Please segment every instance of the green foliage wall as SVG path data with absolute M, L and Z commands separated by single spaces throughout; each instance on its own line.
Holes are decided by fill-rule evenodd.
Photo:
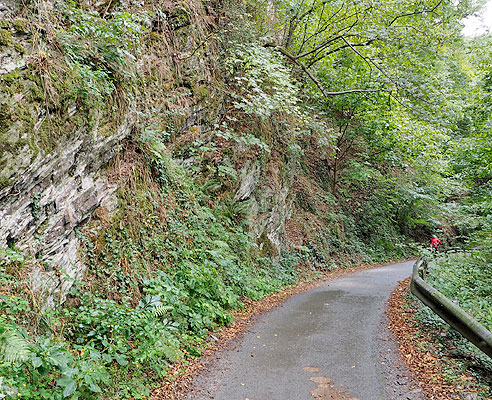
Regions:
M 79 233 L 85 245 L 88 269 L 86 282 L 77 282 L 64 305 L 56 310 L 34 310 L 32 304 L 17 294 L 2 296 L 1 338 L 4 347 L 13 345 L 18 353 L 6 352 L 0 367 L 5 393 L 12 397 L 43 398 L 97 398 L 99 392 L 103 398 L 147 398 L 151 388 L 158 385 L 165 375 L 169 363 L 179 358 L 197 353 L 196 345 L 203 339 L 209 330 L 232 321 L 228 310 L 241 307 L 243 297 L 258 299 L 296 281 L 296 257 L 284 258 L 277 264 L 266 258 L 254 258 L 258 252 L 245 226 L 235 222 L 236 215 L 230 213 L 226 202 L 210 209 L 210 200 L 195 180 L 168 158 L 159 141 L 141 145 L 148 150 L 146 159 L 134 160 L 141 172 L 121 187 L 119 213 L 107 226 L 93 234 L 90 228 Z M 4 284 L 12 283 L 16 274 L 32 262 L 11 251 L 7 255 L 10 262 L 2 268 Z M 124 382 L 117 379 L 123 372 L 127 378 Z M 158 183 L 152 182 L 152 173 Z

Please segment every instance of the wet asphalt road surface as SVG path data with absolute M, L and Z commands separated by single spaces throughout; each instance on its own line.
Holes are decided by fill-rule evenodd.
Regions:
M 280 306 L 261 316 L 233 348 L 222 352 L 214 366 L 196 381 L 194 391 L 188 395 L 187 400 L 298 400 L 327 399 L 349 399 L 374 400 L 378 399 L 411 398 L 388 394 L 388 367 L 381 357 L 381 331 L 386 329 L 383 323 L 386 302 L 397 283 L 410 275 L 414 260 L 360 272 L 329 282 L 325 285 L 290 298 Z M 385 351 L 397 353 L 394 345 L 385 347 Z

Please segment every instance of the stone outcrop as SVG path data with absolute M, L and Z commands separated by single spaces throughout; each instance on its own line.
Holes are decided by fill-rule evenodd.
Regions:
M 288 247 L 285 236 L 285 224 L 290 215 L 293 204 L 293 197 L 292 193 L 294 161 L 284 166 L 271 160 L 266 167 L 262 169 L 258 160 L 247 160 L 239 172 L 239 186 L 234 196 L 235 201 L 248 201 L 248 215 L 251 229 L 258 241 L 261 252 L 276 259 L 280 256 L 282 250 Z M 280 167 L 285 167 L 286 174 L 280 175 Z
M 57 124 L 63 129 L 56 135 L 46 127 L 58 122 L 57 118 L 69 121 L 76 118 L 75 103 L 64 110 L 51 111 L 51 115 L 47 115 L 47 106 L 43 101 L 43 89 L 36 72 L 31 71 L 26 64 L 27 58 L 35 56 L 30 41 L 28 21 L 15 17 L 21 2 L 0 0 L 0 15 L 2 19 L 0 30 L 0 79 L 2 83 L 0 90 L 0 249 L 12 246 L 26 254 L 34 268 L 30 278 L 31 286 L 37 292 L 45 292 L 50 302 L 56 302 L 57 295 L 63 297 L 74 281 L 83 278 L 84 265 L 79 256 L 79 241 L 75 231 L 89 220 L 93 211 L 102 206 L 110 211 L 116 207 L 114 193 L 117 188 L 109 183 L 104 171 L 110 160 L 118 151 L 120 142 L 131 134 L 135 121 L 134 112 L 126 111 L 112 129 L 99 132 L 100 118 L 96 119 L 90 128 L 85 122 Z M 43 144 L 43 140 L 50 140 L 49 145 Z
M 246 200 L 250 198 L 257 185 L 260 178 L 261 173 L 261 169 L 258 161 L 247 160 L 245 164 L 242 168 L 240 172 L 240 184 L 235 194 L 234 201 L 242 201 Z
M 286 242 L 285 229 L 286 222 L 290 215 L 293 205 L 293 195 L 292 191 L 293 183 L 293 163 L 285 165 L 281 165 L 272 159 L 262 174 L 259 180 L 258 188 L 251 194 L 249 218 L 251 222 L 250 225 L 253 232 L 258 241 L 261 253 L 278 260 L 282 251 L 289 246 Z M 284 167 L 288 173 L 282 175 L 279 170 Z
M 15 243 L 17 247 L 34 256 L 47 271 L 41 274 L 41 269 L 35 272 L 37 279 L 32 279 L 34 288 L 46 290 L 50 293 L 59 292 L 63 295 L 74 281 L 83 277 L 84 267 L 78 256 L 79 241 L 76 235 L 76 229 L 86 222 L 96 208 L 102 205 L 111 211 L 115 208 L 114 192 L 117 188 L 108 183 L 104 168 L 117 151 L 119 142 L 130 134 L 133 122 L 130 114 L 114 135 L 107 137 L 94 137 L 82 129 L 63 140 L 57 151 L 51 154 L 38 153 L 27 168 L 18 168 L 13 185 L 0 191 L 0 248 Z

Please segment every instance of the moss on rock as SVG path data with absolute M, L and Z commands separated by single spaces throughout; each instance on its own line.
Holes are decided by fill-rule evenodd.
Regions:
M 0 177 L 0 190 L 1 190 L 7 187 L 12 186 L 13 182 L 9 179 L 4 177 Z
M 14 82 L 19 79 L 19 73 L 15 71 L 2 75 L 1 78 L 1 82 L 9 84 Z
M 25 47 L 21 44 L 19 43 L 14 41 L 13 44 L 14 49 L 19 53 L 21 54 L 25 54 L 26 52 L 26 51 Z
M 12 119 L 10 107 L 6 104 L 0 104 L 0 133 L 4 133 L 8 130 L 12 123 Z
M 62 122 L 58 118 L 49 116 L 44 118 L 44 119 L 39 126 L 35 140 L 31 142 L 31 147 L 35 142 L 39 149 L 40 148 L 47 151 L 51 151 L 55 149 L 57 144 L 57 137 L 61 136 L 61 126 Z
M 0 46 L 9 46 L 13 45 L 13 41 L 12 34 L 11 32 L 5 29 L 0 29 Z
M 21 33 L 29 33 L 30 29 L 29 28 L 29 22 L 27 19 L 19 18 L 12 21 L 12 25 L 15 31 Z

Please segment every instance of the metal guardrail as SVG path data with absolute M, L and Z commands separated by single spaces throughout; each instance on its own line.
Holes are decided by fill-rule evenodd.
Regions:
M 451 326 L 490 357 L 492 358 L 492 333 L 484 327 L 464 310 L 422 279 L 419 274 L 422 266 L 427 266 L 427 262 L 423 257 L 414 264 L 410 287 L 413 294 Z

